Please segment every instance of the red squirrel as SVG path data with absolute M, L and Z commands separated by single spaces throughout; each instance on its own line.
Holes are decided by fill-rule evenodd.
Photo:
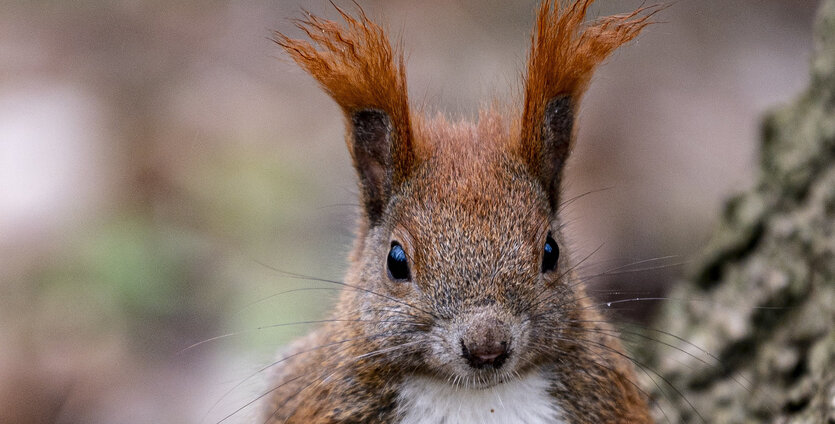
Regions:
M 347 146 L 358 175 L 362 210 L 348 271 L 331 321 L 294 343 L 276 364 L 263 419 L 268 423 L 650 423 L 649 401 L 636 383 L 634 370 L 612 326 L 606 322 L 587 293 L 565 245 L 560 214 L 562 175 L 575 135 L 575 117 L 595 67 L 617 48 L 637 36 L 658 8 L 643 8 L 627 14 L 583 22 L 592 0 L 544 0 L 538 11 L 524 83 L 524 100 L 519 108 L 482 110 L 476 122 L 449 122 L 442 117 L 426 117 L 409 110 L 403 54 L 391 46 L 384 31 L 360 10 L 355 17 L 338 8 L 345 24 L 310 15 L 297 23 L 312 41 L 297 40 L 276 32 L 275 40 L 339 104 L 345 116 Z

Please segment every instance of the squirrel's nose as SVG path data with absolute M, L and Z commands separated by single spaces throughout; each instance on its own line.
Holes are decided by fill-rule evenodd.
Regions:
M 505 341 L 497 341 L 480 344 L 472 343 L 468 345 L 462 338 L 461 342 L 462 350 L 462 355 L 467 361 L 470 366 L 477 369 L 480 369 L 486 366 L 491 366 L 496 369 L 500 368 L 508 357 L 508 343 Z

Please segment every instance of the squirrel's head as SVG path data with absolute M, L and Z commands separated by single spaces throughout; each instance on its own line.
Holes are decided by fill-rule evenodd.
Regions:
M 576 302 L 582 291 L 575 283 L 560 229 L 561 177 L 573 140 L 573 128 L 580 100 L 596 65 L 622 44 L 634 38 L 648 23 L 649 15 L 638 12 L 582 23 L 591 0 L 578 0 L 565 8 L 546 1 L 539 10 L 528 62 L 522 106 L 515 112 L 483 111 L 476 123 L 449 123 L 442 117 L 430 119 L 410 113 L 402 54 L 394 52 L 382 29 L 362 15 L 356 19 L 341 11 L 346 25 L 312 16 L 298 23 L 314 43 L 277 36 L 277 41 L 341 106 L 347 122 L 347 144 L 359 177 L 363 215 L 347 281 L 357 289 L 347 289 L 341 312 L 355 316 L 368 336 L 369 354 L 377 352 L 381 361 L 395 361 L 394 366 L 473 385 L 490 386 L 560 354 L 559 333 L 579 315 Z

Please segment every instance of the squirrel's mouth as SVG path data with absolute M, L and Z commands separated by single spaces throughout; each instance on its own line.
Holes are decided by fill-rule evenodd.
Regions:
M 459 389 L 480 390 L 489 389 L 515 380 L 518 378 L 517 374 L 509 370 L 487 368 L 459 375 L 454 375 L 447 378 L 447 382 L 451 385 Z

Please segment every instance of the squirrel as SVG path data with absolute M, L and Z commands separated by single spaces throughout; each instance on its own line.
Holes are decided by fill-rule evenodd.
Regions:
M 562 173 L 575 137 L 575 119 L 583 94 L 597 65 L 648 25 L 657 8 L 644 7 L 627 14 L 583 22 L 592 0 L 544 0 L 538 10 L 528 59 L 521 106 L 500 110 L 497 106 L 480 112 L 477 122 L 449 122 L 442 116 L 426 117 L 409 110 L 403 53 L 392 47 L 383 29 L 359 10 L 355 16 L 336 6 L 345 24 L 309 14 L 295 23 L 311 40 L 294 39 L 276 31 L 274 40 L 341 106 L 347 129 L 346 143 L 358 176 L 362 213 L 341 294 L 330 321 L 294 343 L 276 365 L 264 412 L 264 423 L 651 423 L 647 396 L 637 384 L 633 364 L 624 352 L 615 329 L 606 321 L 585 289 L 567 250 L 560 217 Z

